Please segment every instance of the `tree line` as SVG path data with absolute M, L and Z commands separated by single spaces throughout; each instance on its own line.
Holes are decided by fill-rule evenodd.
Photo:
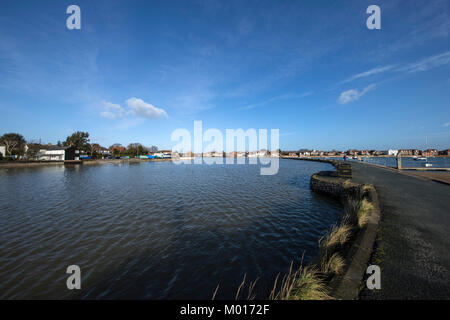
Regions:
M 150 152 L 157 152 L 158 148 L 156 146 L 146 147 L 140 143 L 130 143 L 126 148 L 117 142 L 108 148 L 106 148 L 97 143 L 90 143 L 89 134 L 88 132 L 78 131 L 66 137 L 66 140 L 62 142 L 58 141 L 56 145 L 61 147 L 64 146 L 73 146 L 83 154 L 94 156 L 101 156 L 105 150 L 116 156 L 122 156 L 126 155 L 131 156 L 136 156 L 149 153 Z M 13 156 L 31 158 L 36 157 L 40 149 L 45 149 L 45 148 L 53 145 L 50 144 L 44 145 L 40 143 L 27 142 L 21 134 L 17 133 L 5 133 L 0 138 L 0 146 L 5 146 L 5 155 L 10 158 Z M 2 156 L 0 152 L 0 159 Z

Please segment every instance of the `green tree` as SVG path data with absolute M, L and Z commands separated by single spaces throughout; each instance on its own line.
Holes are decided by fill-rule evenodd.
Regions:
M 7 133 L 0 137 L 0 144 L 5 145 L 6 152 L 10 157 L 14 152 L 14 154 L 21 155 L 23 154 L 26 141 L 23 136 L 17 133 Z
M 70 136 L 69 135 L 63 143 L 64 146 L 75 146 L 78 150 L 83 151 L 85 152 L 89 150 L 89 134 L 90 133 L 86 132 L 77 131 Z
M 147 150 L 142 144 L 138 143 L 130 143 L 127 147 L 126 153 L 130 156 L 137 156 L 142 154 L 146 154 L 148 152 Z

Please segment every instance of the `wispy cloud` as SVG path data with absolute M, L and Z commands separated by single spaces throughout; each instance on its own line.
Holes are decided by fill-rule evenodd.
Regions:
M 292 99 L 301 98 L 312 95 L 315 92 L 311 91 L 306 91 L 306 92 L 299 94 L 286 94 L 274 97 L 271 98 L 261 102 L 253 104 L 250 104 L 240 108 L 237 109 L 239 110 L 247 110 L 266 105 L 272 102 L 278 101 L 281 100 Z
M 371 84 L 363 89 L 362 91 L 358 91 L 357 89 L 352 89 L 345 91 L 341 93 L 338 99 L 338 103 L 343 104 L 345 104 L 356 101 L 360 98 L 365 94 L 376 87 L 376 85 L 375 84 Z
M 408 64 L 402 67 L 397 69 L 397 71 L 402 72 L 410 73 L 426 71 L 438 67 L 448 64 L 450 61 L 450 51 L 446 51 L 448 52 L 428 57 L 416 62 Z
M 410 63 L 398 66 L 390 65 L 377 67 L 361 73 L 352 76 L 338 83 L 338 85 L 350 82 L 354 80 L 360 79 L 383 73 L 390 71 L 396 74 L 395 78 L 404 75 L 412 73 L 427 71 L 435 68 L 443 66 L 450 63 L 450 51 L 448 51 L 443 53 L 427 57 L 415 62 Z
M 147 103 L 143 100 L 135 97 L 131 97 L 126 101 L 127 109 L 118 104 L 110 103 L 112 102 L 103 101 L 104 109 L 100 114 L 102 117 L 110 119 L 122 119 L 128 116 L 135 116 L 136 118 L 151 119 L 157 119 L 163 117 L 167 117 L 167 113 L 164 109 L 158 108 L 151 104 Z
M 101 116 L 105 118 L 112 119 L 123 118 L 126 114 L 126 113 L 123 107 L 122 107 L 118 104 L 114 104 L 103 100 L 102 104 L 104 105 L 105 109 L 100 114 Z
M 347 83 L 357 79 L 368 77 L 373 75 L 378 74 L 391 70 L 394 67 L 391 65 L 387 65 L 389 66 L 383 66 L 377 67 L 361 73 L 359 73 L 350 77 L 339 83 L 340 84 Z
M 447 122 L 443 124 L 443 127 L 450 127 L 450 122 Z

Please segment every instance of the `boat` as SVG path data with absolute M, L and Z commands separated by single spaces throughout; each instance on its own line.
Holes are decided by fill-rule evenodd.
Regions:
M 430 163 L 425 163 L 425 167 L 432 167 L 432 164 Z
M 427 158 L 425 157 L 417 157 L 413 159 L 416 161 L 427 161 Z

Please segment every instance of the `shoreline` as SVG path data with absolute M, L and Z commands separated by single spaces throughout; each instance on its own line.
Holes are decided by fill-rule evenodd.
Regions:
M 322 171 L 312 175 L 310 181 L 310 187 L 315 192 L 327 195 L 331 197 L 339 199 L 343 207 L 343 217 L 338 228 L 345 225 L 345 212 L 351 210 L 351 200 L 352 198 L 358 201 L 363 201 L 367 199 L 371 207 L 367 214 L 367 222 L 362 226 L 354 228 L 354 233 L 347 244 L 338 249 L 335 253 L 343 257 L 344 262 L 343 271 L 336 273 L 325 281 L 331 296 L 335 299 L 352 300 L 359 299 L 359 295 L 364 284 L 364 280 L 365 272 L 373 252 L 381 215 L 379 202 L 377 193 L 373 185 L 365 183 L 362 184 L 353 182 L 348 179 L 338 177 L 336 171 Z M 342 161 L 331 159 L 309 159 L 292 157 L 287 159 L 329 163 L 336 168 Z M 321 253 L 314 259 L 312 265 L 320 268 Z M 329 232 L 325 237 L 330 236 Z
M 98 165 L 109 164 L 130 163 L 153 162 L 169 161 L 178 160 L 170 158 L 166 159 L 147 159 L 132 158 L 128 159 L 106 159 L 90 160 L 68 161 L 18 161 L 4 162 L 0 162 L 0 168 L 27 168 L 31 167 L 54 166 L 62 166 L 67 165 L 71 166 L 76 165 Z

